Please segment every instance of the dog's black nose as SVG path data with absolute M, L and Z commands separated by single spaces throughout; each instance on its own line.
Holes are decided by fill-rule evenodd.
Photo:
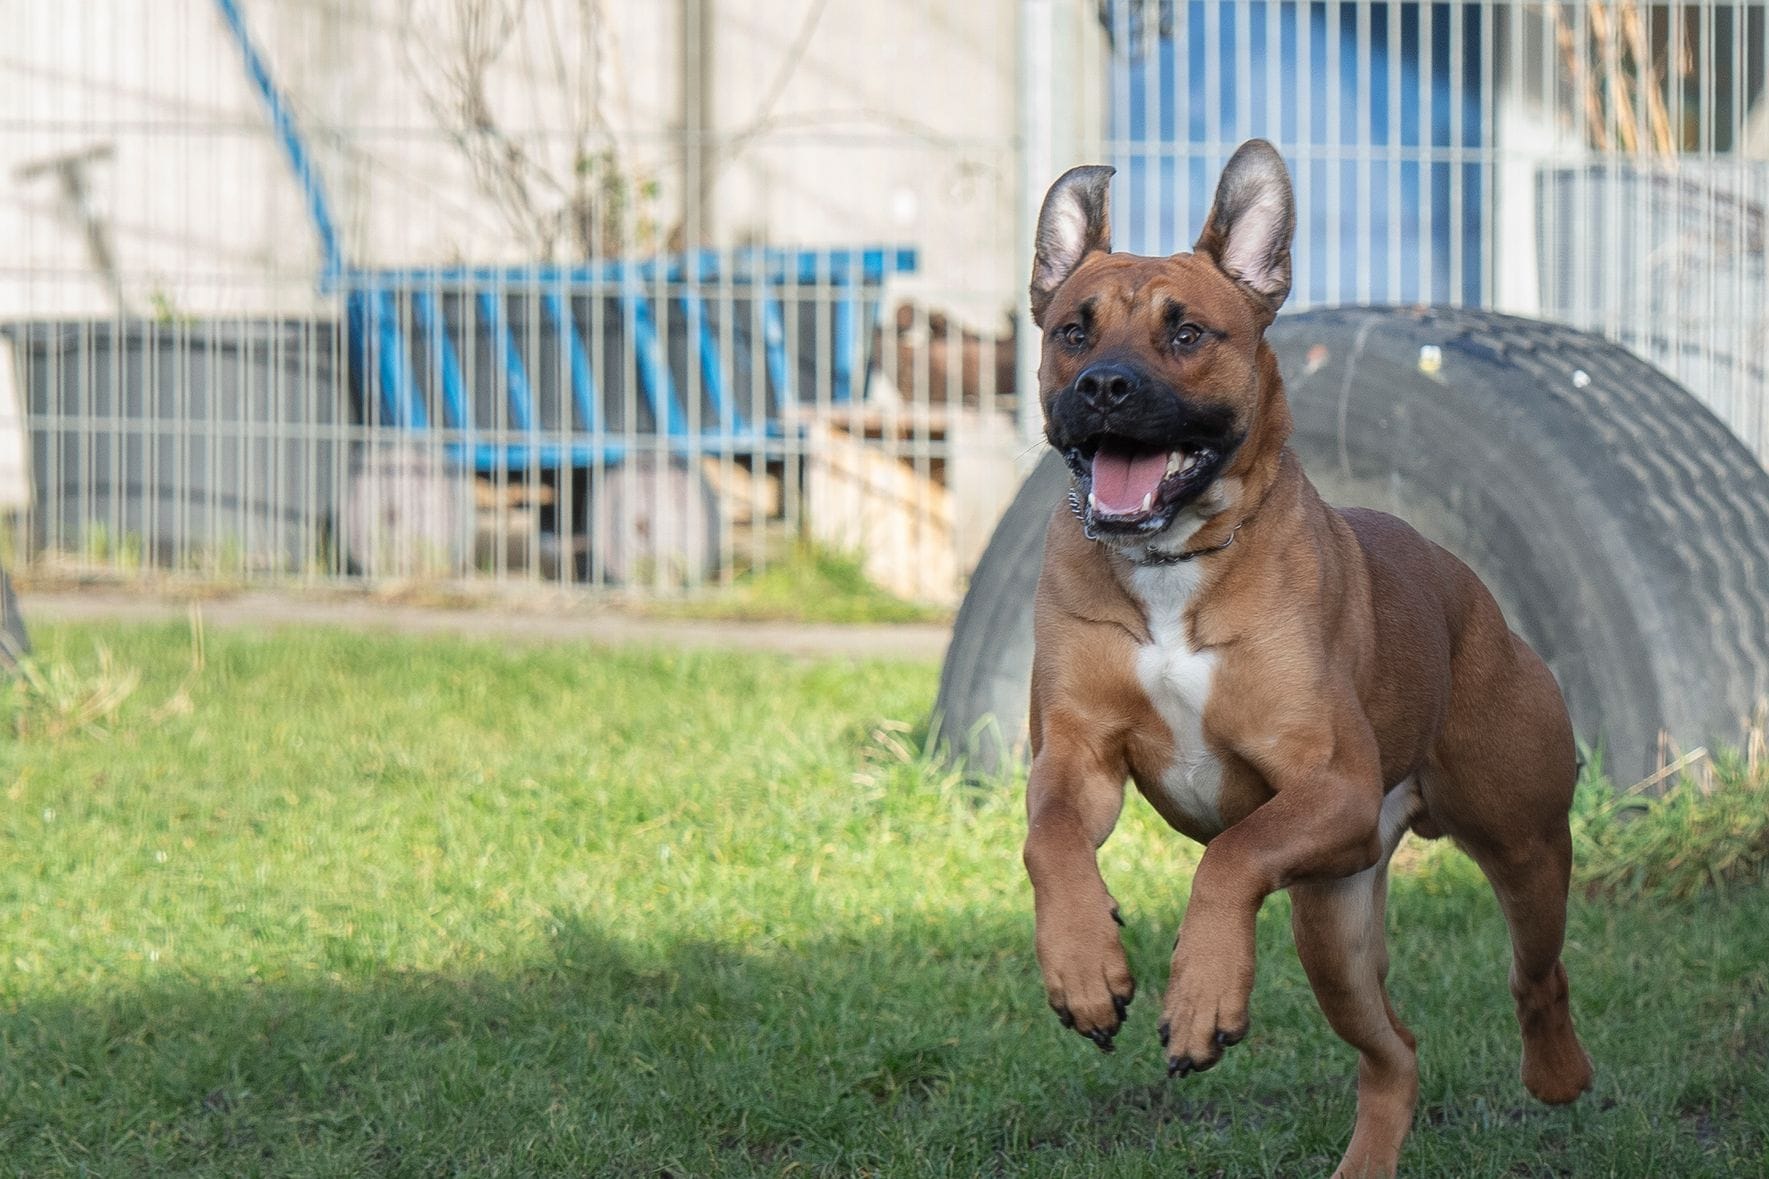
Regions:
M 1122 404 L 1139 383 L 1139 376 L 1135 371 L 1123 365 L 1103 362 L 1090 365 L 1075 380 L 1076 391 L 1087 401 L 1098 408 L 1111 408 Z

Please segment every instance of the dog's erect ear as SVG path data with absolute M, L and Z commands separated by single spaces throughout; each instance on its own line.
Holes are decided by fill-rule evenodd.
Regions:
M 1042 327 L 1043 315 L 1055 291 L 1090 252 L 1110 250 L 1109 185 L 1115 169 L 1109 166 L 1087 165 L 1070 169 L 1051 186 L 1044 199 L 1035 235 L 1035 255 L 1030 285 L 1032 320 Z
M 1216 266 L 1264 304 L 1274 316 L 1287 297 L 1292 281 L 1291 248 L 1295 225 L 1295 208 L 1290 178 L 1281 156 L 1267 140 L 1255 139 L 1244 142 L 1224 168 L 1207 222 L 1194 248 L 1196 253 L 1211 258 Z

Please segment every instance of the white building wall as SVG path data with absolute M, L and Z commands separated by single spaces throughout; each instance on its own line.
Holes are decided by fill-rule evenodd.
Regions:
M 618 160 L 629 209 L 597 253 L 658 251 L 699 244 L 914 245 L 921 251 L 920 285 L 929 296 L 996 323 L 1016 296 L 1016 0 L 897 0 L 486 0 L 486 11 L 520 14 L 485 73 L 485 110 L 522 157 L 534 208 L 557 213 L 570 200 L 579 155 Z M 112 245 L 122 301 L 137 314 L 304 313 L 327 308 L 315 287 L 322 254 L 305 203 L 213 0 L 0 0 L 13 45 L 0 59 L 0 239 L 13 245 L 0 264 L 0 318 L 112 314 L 119 296 L 96 262 L 85 224 L 44 162 L 71 153 L 98 152 L 83 168 L 92 215 Z M 453 0 L 240 0 L 249 26 L 295 109 L 324 178 L 350 263 L 372 266 L 569 261 L 584 253 L 565 232 L 549 243 L 494 193 L 500 168 L 473 169 L 474 144 L 461 112 L 464 37 Z

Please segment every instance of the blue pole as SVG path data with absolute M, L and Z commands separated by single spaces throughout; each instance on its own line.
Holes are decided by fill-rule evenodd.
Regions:
M 343 273 L 343 261 L 328 202 L 319 173 L 308 153 L 287 98 L 278 88 L 247 29 L 237 0 L 215 0 L 222 18 L 240 49 L 248 76 L 264 102 L 274 130 L 284 150 L 305 199 L 321 244 L 324 260 L 320 283 L 322 291 L 330 291 Z

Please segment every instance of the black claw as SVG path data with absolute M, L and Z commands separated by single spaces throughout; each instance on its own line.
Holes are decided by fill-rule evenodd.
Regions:
M 1163 1019 L 1158 1028 L 1158 1032 L 1160 1044 L 1165 1048 L 1168 1045 L 1170 1037 L 1170 1026 L 1168 1022 Z
M 1113 1037 L 1111 1033 L 1101 1029 L 1097 1029 L 1087 1034 L 1103 1052 L 1110 1053 L 1114 1051 Z
M 1215 1034 L 1215 1043 L 1220 1047 L 1230 1047 L 1239 1043 L 1246 1036 L 1248 1028 L 1244 1026 L 1237 1030 L 1218 1030 Z
M 1123 928 L 1126 924 L 1117 906 L 1114 906 L 1111 911 L 1111 916 L 1115 923 Z
M 1114 994 L 1112 1002 L 1118 1019 L 1121 1024 L 1127 1016 L 1128 999 L 1115 995 Z
M 1065 1007 L 1058 1006 L 1053 1008 L 1063 1026 L 1072 1029 L 1075 1023 L 1072 1013 Z
M 1189 1057 L 1179 1057 L 1171 1059 L 1168 1064 L 1168 1077 L 1184 1077 L 1194 1070 L 1193 1063 Z

